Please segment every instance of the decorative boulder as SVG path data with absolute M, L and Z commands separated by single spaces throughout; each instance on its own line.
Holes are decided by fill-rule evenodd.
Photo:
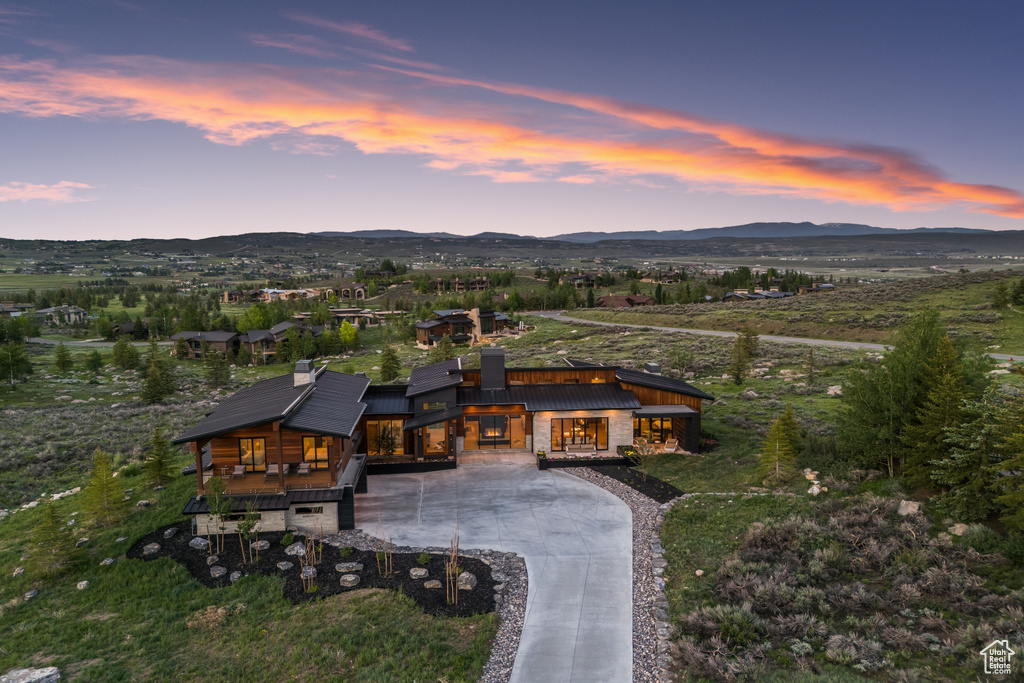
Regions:
M 234 571 L 229 575 L 229 579 L 231 583 L 237 582 L 243 575 L 241 571 Z
M 695 571 L 695 576 L 700 577 L 704 575 L 704 571 L 699 569 Z
M 114 563 L 114 559 L 109 557 L 101 561 L 100 564 L 102 566 L 108 566 L 113 564 Z
M 315 578 L 317 574 L 316 568 L 311 565 L 306 565 L 302 567 L 301 574 L 302 577 L 308 579 Z
M 831 397 L 839 397 L 843 396 L 842 386 L 839 385 L 828 386 L 827 395 Z
M 355 574 L 345 574 L 340 577 L 339 581 L 341 586 L 345 588 L 352 588 L 356 586 L 360 583 L 360 577 Z
M 294 565 L 293 563 L 286 561 L 282 561 L 277 563 L 277 568 L 281 571 L 286 571 L 292 568 Z
M 250 547 L 255 549 L 261 552 L 268 550 L 270 546 L 270 542 L 263 540 L 258 541 L 254 541 L 250 543 Z
M 817 496 L 821 492 L 821 488 L 816 484 L 811 486 L 808 490 L 808 494 L 813 496 Z
M 424 583 L 424 587 L 428 589 L 441 589 L 442 585 L 441 581 L 434 579 L 436 580 L 429 580 Z
M 301 541 L 297 541 L 288 546 L 285 550 L 285 554 L 289 556 L 300 556 L 305 554 L 305 543 Z
M 216 565 L 219 560 L 219 555 L 209 555 L 206 559 L 206 565 L 211 566 Z
M 26 601 L 30 600 L 38 595 L 38 589 L 31 589 L 24 594 L 23 597 Z
M 90 584 L 89 580 L 84 580 L 77 583 L 76 586 L 78 590 L 83 590 L 87 588 Z
M 143 546 L 142 553 L 143 557 L 147 557 L 152 556 L 159 552 L 161 548 L 160 544 L 154 543 L 150 543 Z
M 906 516 L 919 514 L 921 505 L 919 502 L 905 500 L 901 500 L 897 513 L 902 516 Z
M 363 564 L 358 562 L 345 562 L 336 564 L 335 569 L 340 573 L 346 573 L 361 572 L 363 569 Z
M 117 543 L 122 543 L 128 540 L 128 538 L 126 537 L 119 537 L 115 539 L 116 544 Z
M 23 574 L 24 572 L 24 568 L 22 567 L 16 567 L 13 572 L 13 577 L 17 577 Z
M 170 527 L 165 530 L 163 536 L 166 539 L 170 539 L 174 537 L 178 531 L 178 527 Z
M 949 527 L 948 532 L 954 536 L 963 536 L 967 532 L 969 528 L 967 524 L 963 523 L 957 523 Z
M 475 575 L 469 572 L 463 572 L 458 576 L 457 583 L 458 589 L 463 590 L 471 590 L 476 587 L 477 581 Z
M 192 549 L 202 551 L 206 551 L 209 547 L 210 543 L 207 539 L 200 536 L 197 536 L 190 540 L 189 545 Z
M 136 505 L 137 507 L 141 508 L 145 508 L 151 506 L 151 502 L 148 500 L 139 500 Z
M 221 566 L 212 566 L 210 569 L 210 576 L 213 578 L 219 578 L 227 574 L 227 569 Z
M 410 568 L 409 574 L 411 579 L 425 579 L 428 575 L 428 570 L 424 568 L 420 567 Z
M 60 670 L 57 667 L 14 669 L 0 676 L 0 682 L 5 683 L 55 683 L 61 679 Z

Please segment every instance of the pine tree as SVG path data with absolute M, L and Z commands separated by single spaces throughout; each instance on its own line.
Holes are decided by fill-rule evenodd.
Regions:
M 380 378 L 382 382 L 389 383 L 398 378 L 401 370 L 401 366 L 396 351 L 390 346 L 386 346 L 382 353 L 381 359 L 380 372 Z
M 951 447 L 947 440 L 947 431 L 962 424 L 968 417 L 964 408 L 964 401 L 969 398 L 968 388 L 964 380 L 961 360 L 947 335 L 941 340 L 934 356 L 925 364 L 924 403 L 917 411 L 914 423 L 908 425 L 901 436 L 903 443 L 907 450 L 903 472 L 909 485 L 916 488 L 932 486 L 932 462 L 943 460 L 949 456 Z
M 104 363 L 102 355 L 99 350 L 94 350 L 87 355 L 84 365 L 85 364 L 86 369 L 95 374 L 100 372 L 103 367 Z
M 124 498 L 124 490 L 118 479 L 114 477 L 113 467 L 110 456 L 98 447 L 93 456 L 93 465 L 88 484 L 85 490 L 83 507 L 86 515 L 90 522 L 98 526 L 107 524 L 120 520 L 126 513 L 126 506 Z
M 208 384 L 215 388 L 220 388 L 225 386 L 229 383 L 230 375 L 229 369 L 225 358 L 217 350 L 210 348 L 204 355 L 204 365 L 205 377 Z
M 1019 532 L 1024 532 L 1024 397 L 1017 396 L 1009 399 L 1008 404 L 1001 409 L 997 419 L 1000 428 L 1001 437 L 997 445 L 1002 458 L 999 464 L 994 484 L 995 502 L 1001 509 L 1000 519 L 1006 526 Z
M 448 335 L 444 335 L 428 352 L 428 362 L 432 364 L 441 362 L 455 358 L 455 351 L 453 342 Z
M 167 383 L 162 366 L 158 363 L 151 363 L 148 370 L 140 392 L 140 397 L 145 403 L 152 404 L 158 404 L 166 398 L 165 388 Z
M 1000 442 L 1000 428 L 995 419 L 997 410 L 995 392 L 989 390 L 981 401 L 968 402 L 965 409 L 969 418 L 965 421 L 947 430 L 947 440 L 951 446 L 946 458 L 932 462 L 931 478 L 946 489 L 932 500 L 937 509 L 960 522 L 984 520 L 994 508 L 994 483 L 999 476 L 998 469 L 992 466 L 1001 461 L 997 446 Z
M 820 367 L 819 363 L 816 357 L 814 346 L 809 346 L 804 365 L 808 378 L 808 385 L 812 385 L 815 380 L 818 371 Z
M 120 336 L 115 343 L 113 350 L 113 361 L 116 366 L 124 370 L 133 370 L 137 368 L 139 363 L 139 355 L 137 350 L 126 336 Z
M 773 423 L 762 447 L 758 476 L 767 486 L 776 486 L 792 480 L 796 474 L 797 442 L 799 438 L 799 428 L 792 407 L 787 405 L 786 410 Z
M 747 351 L 748 347 L 742 336 L 736 338 L 731 351 L 728 369 L 728 373 L 735 384 L 740 385 L 749 372 L 750 366 L 750 357 Z
M 253 362 L 252 354 L 248 345 L 243 343 L 239 349 L 236 360 L 236 364 L 240 367 L 246 367 Z
M 0 348 L 0 381 L 6 381 L 12 389 L 15 381 L 33 373 L 31 362 L 27 355 L 23 344 L 9 341 Z
M 759 336 L 754 328 L 748 323 L 744 323 L 739 333 L 738 339 L 741 341 L 748 358 L 752 359 L 758 356 L 759 352 Z
M 59 574 L 71 564 L 75 555 L 75 542 L 70 529 L 62 521 L 58 516 L 56 507 L 52 500 L 47 500 L 44 504 L 41 517 L 37 522 L 32 533 L 32 545 L 30 553 L 30 562 L 34 571 L 44 576 Z
M 161 427 L 157 426 L 153 431 L 147 456 L 144 465 L 147 483 L 152 486 L 160 486 L 171 480 L 174 475 L 174 453 L 171 443 L 163 434 Z
M 73 365 L 73 361 L 69 350 L 62 341 L 56 347 L 54 359 L 54 368 L 59 371 L 63 372 L 71 369 Z
M 179 360 L 185 360 L 188 356 L 189 349 L 188 344 L 183 337 L 179 337 L 174 344 L 174 351 L 175 357 Z
M 594 308 L 595 303 L 594 290 L 592 289 L 588 289 L 586 303 L 587 308 Z

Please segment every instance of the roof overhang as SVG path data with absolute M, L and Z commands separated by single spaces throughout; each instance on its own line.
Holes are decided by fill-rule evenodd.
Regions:
M 699 412 L 689 406 L 678 404 L 672 405 L 656 405 L 644 406 L 633 411 L 634 417 L 691 417 L 699 414 Z
M 442 411 L 429 413 L 413 418 L 404 422 L 403 429 L 410 430 L 457 418 L 462 416 L 463 412 L 462 407 L 456 407 L 447 409 Z

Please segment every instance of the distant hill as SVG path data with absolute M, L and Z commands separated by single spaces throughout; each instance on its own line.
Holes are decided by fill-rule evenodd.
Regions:
M 880 234 L 931 232 L 942 233 L 958 233 L 991 232 L 983 229 L 952 227 L 903 229 L 876 227 L 867 225 L 842 223 L 816 224 L 809 222 L 759 222 L 744 225 L 686 230 L 654 231 L 583 232 L 558 235 L 544 239 L 580 243 L 591 243 L 610 240 L 700 240 L 719 237 L 752 238 L 809 237 L 834 236 L 841 237 Z
M 334 231 L 315 232 L 310 234 L 325 237 L 351 237 L 367 239 L 421 238 L 425 237 L 456 238 L 460 236 L 443 232 L 433 233 L 424 233 L 398 229 L 379 229 L 377 230 L 361 230 L 348 232 Z

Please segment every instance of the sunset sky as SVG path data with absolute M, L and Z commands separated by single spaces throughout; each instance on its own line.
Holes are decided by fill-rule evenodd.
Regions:
M 66 239 L 206 236 L 246 232 L 399 229 L 467 234 L 492 231 L 541 236 L 585 230 L 672 230 L 766 221 L 856 222 L 889 227 L 950 226 L 1024 230 L 1024 6 L 1019 2 L 736 2 L 389 2 L 255 2 L 75 0 L 0 2 L 0 237 Z

